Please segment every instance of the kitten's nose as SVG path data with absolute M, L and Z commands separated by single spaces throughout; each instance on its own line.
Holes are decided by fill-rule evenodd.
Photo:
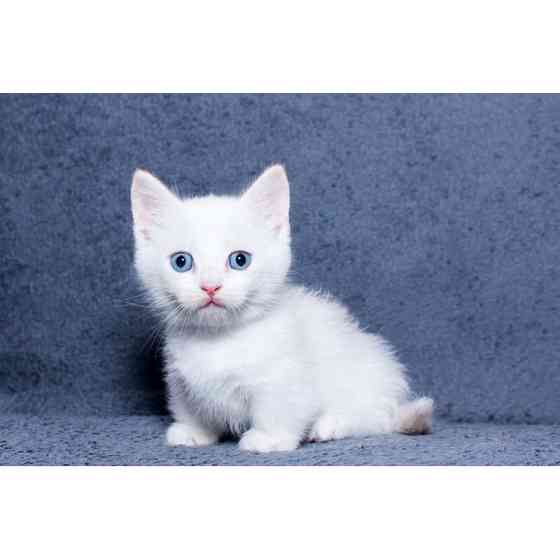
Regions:
M 201 290 L 202 290 L 208 294 L 211 298 L 220 288 L 221 290 L 221 285 L 219 285 L 217 286 L 210 287 L 206 286 L 201 286 Z

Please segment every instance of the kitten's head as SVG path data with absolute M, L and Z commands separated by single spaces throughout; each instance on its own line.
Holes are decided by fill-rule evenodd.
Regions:
M 162 315 L 168 327 L 210 329 L 228 328 L 259 316 L 274 304 L 279 291 L 285 282 L 291 261 L 289 211 L 289 187 L 286 173 L 281 165 L 269 167 L 242 195 L 235 197 L 210 195 L 205 197 L 182 199 L 172 192 L 159 180 L 145 171 L 137 170 L 133 177 L 131 194 L 135 241 L 135 261 L 136 269 L 153 305 Z

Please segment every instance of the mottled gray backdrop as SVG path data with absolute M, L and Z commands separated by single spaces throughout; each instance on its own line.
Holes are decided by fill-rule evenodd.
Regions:
M 158 414 L 163 408 L 161 374 L 156 344 L 147 344 L 152 324 L 136 301 L 128 188 L 135 167 L 144 167 L 187 193 L 234 193 L 271 162 L 285 162 L 291 182 L 296 277 L 310 286 L 325 288 L 345 301 L 365 325 L 389 337 L 408 366 L 415 388 L 436 397 L 439 414 L 450 419 L 519 422 L 560 421 L 560 96 L 514 95 L 43 95 L 1 95 L 0 104 L 0 408 L 3 412 L 96 414 Z

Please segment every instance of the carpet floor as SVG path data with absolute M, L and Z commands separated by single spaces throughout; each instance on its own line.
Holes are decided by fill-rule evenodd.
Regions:
M 560 465 L 560 425 L 533 425 L 463 424 L 437 421 L 433 435 L 412 437 L 397 434 L 351 439 L 325 443 L 307 444 L 293 452 L 258 455 L 239 451 L 235 442 L 225 442 L 205 448 L 168 448 L 164 442 L 164 431 L 169 421 L 168 417 L 156 416 L 86 417 L 14 415 L 0 415 L 0 464 L 5 465 L 291 465 L 295 466 L 310 465 Z

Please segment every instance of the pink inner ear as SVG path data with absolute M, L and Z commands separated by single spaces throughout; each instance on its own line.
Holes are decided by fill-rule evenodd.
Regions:
M 134 221 L 137 228 L 144 238 L 149 239 L 151 238 L 150 233 L 150 229 L 155 223 L 155 213 L 147 208 L 147 204 L 152 205 L 154 202 L 152 197 L 146 196 L 146 193 L 137 193 L 135 193 L 136 198 L 134 205 Z
M 260 216 L 273 227 L 274 231 L 280 231 L 289 226 L 289 184 L 283 167 L 279 165 L 275 165 L 264 171 L 245 193 L 243 197 L 256 213 Z

